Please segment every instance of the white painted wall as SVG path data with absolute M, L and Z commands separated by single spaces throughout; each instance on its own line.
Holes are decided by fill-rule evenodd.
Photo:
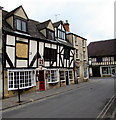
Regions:
M 30 40 L 29 49 L 29 66 L 31 62 L 37 52 L 37 41 Z M 34 67 L 36 67 L 37 63 L 37 60 L 36 60 L 33 66 Z
M 6 52 L 8 55 L 13 64 L 14 67 L 15 65 L 15 47 L 11 47 L 7 46 L 6 48 Z M 6 65 L 6 67 L 8 66 L 10 65 Z
M 28 63 L 27 60 L 17 60 L 16 63 L 16 67 L 20 67 L 19 68 L 23 67 L 27 67 Z
M 40 56 L 42 56 L 43 58 L 44 52 L 44 43 L 43 42 L 39 42 L 39 50 Z
M 15 47 L 15 37 L 10 35 L 7 35 L 7 37 L 6 44 L 9 45 L 14 45 Z

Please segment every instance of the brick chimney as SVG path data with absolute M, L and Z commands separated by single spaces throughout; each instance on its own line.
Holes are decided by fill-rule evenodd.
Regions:
M 67 19 L 65 24 L 64 22 L 64 26 L 66 30 L 66 32 L 70 32 L 70 30 L 68 21 Z

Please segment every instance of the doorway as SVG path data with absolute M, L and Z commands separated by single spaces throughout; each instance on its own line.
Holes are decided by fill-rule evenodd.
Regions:
M 68 71 L 65 71 L 66 79 L 66 85 L 69 85 L 69 78 Z
M 40 70 L 39 73 L 39 89 L 40 91 L 44 91 L 45 90 L 45 86 L 44 75 L 44 70 Z

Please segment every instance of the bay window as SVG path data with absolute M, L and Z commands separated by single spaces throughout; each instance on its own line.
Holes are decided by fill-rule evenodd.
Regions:
M 23 70 L 19 69 L 21 70 L 8 70 L 8 90 L 14 90 L 18 89 L 18 85 L 20 89 L 23 89 L 31 87 L 36 85 L 35 78 L 35 74 L 34 70 Z
M 54 83 L 58 82 L 58 70 L 48 70 L 46 71 L 48 75 L 47 74 L 48 78 L 48 83 Z

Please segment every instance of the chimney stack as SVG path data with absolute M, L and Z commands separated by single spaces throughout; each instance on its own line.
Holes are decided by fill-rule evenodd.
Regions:
M 70 32 L 70 30 L 68 20 L 66 20 L 66 23 L 65 21 L 64 26 L 66 30 L 66 32 Z

